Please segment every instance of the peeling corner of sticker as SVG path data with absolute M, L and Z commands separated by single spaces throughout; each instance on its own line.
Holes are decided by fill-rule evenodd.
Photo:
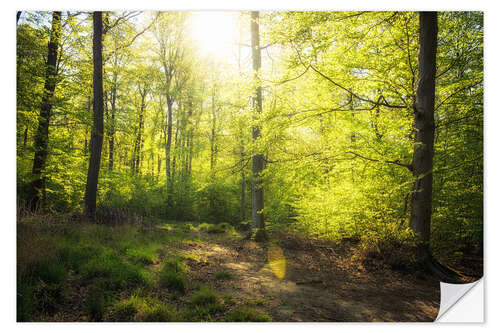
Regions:
M 482 278 L 474 282 L 465 284 L 453 284 L 440 282 L 440 307 L 439 312 L 434 322 L 483 322 L 483 306 L 482 302 L 483 298 L 483 278 Z M 478 315 L 473 319 L 464 318 L 460 319 L 448 318 L 452 308 L 461 303 L 462 298 L 478 284 L 480 284 L 481 291 L 479 304 L 470 304 L 471 310 L 476 311 L 473 313 Z M 472 313 L 467 310 L 468 315 Z M 480 309 L 478 309 L 477 305 L 480 305 Z

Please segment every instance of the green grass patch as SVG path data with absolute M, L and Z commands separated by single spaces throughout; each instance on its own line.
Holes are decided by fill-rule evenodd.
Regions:
M 180 321 L 179 314 L 175 307 L 165 303 L 163 303 L 154 298 L 145 298 L 134 294 L 128 298 L 115 303 L 112 309 L 112 317 L 114 321 L 123 322 L 137 321 L 148 322 L 157 322 Z
M 187 277 L 186 270 L 187 272 L 187 267 L 184 262 L 177 257 L 172 257 L 164 261 L 163 266 L 159 272 L 159 282 L 161 287 L 165 287 L 183 293 L 185 292 Z
M 214 304 L 219 302 L 218 297 L 209 286 L 202 286 L 193 294 L 192 299 L 192 304 L 197 305 L 203 305 Z
M 159 259 L 160 254 L 159 249 L 159 244 L 154 244 L 154 243 L 146 246 L 142 246 L 134 248 L 129 248 L 125 254 L 128 259 L 132 262 L 145 265 L 149 265 L 157 263 Z
M 147 272 L 136 266 L 124 260 L 115 252 L 110 250 L 106 250 L 99 256 L 87 262 L 82 268 L 82 277 L 87 280 L 98 278 L 102 280 L 103 287 L 115 290 L 123 288 L 127 288 L 145 285 L 150 285 L 152 281 L 151 275 Z
M 201 286 L 193 295 L 191 299 L 191 306 L 185 309 L 184 314 L 186 320 L 191 321 L 210 321 L 213 319 L 213 315 L 222 311 L 225 309 L 223 305 L 220 300 L 220 297 L 212 290 L 210 286 Z
M 232 311 L 226 316 L 225 321 L 232 322 L 270 322 L 271 318 L 269 315 L 261 313 L 252 308 L 248 307 L 243 307 Z

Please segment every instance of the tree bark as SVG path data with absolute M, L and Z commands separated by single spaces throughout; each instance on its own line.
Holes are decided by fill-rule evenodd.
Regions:
M 60 42 L 61 26 L 61 11 L 54 11 L 52 17 L 52 25 L 50 37 L 48 45 L 48 54 L 46 66 L 44 89 L 38 122 L 38 128 L 34 138 L 35 155 L 34 156 L 32 172 L 33 177 L 28 194 L 29 207 L 33 210 L 39 207 L 45 188 L 45 177 L 43 174 L 45 167 L 48 151 L 49 129 L 53 99 L 57 78 L 57 66 L 58 50 Z
M 437 39 L 438 28 L 436 12 L 419 12 L 419 19 L 420 31 L 419 31 L 418 82 L 416 97 L 414 105 L 414 149 L 412 166 L 414 181 L 411 204 L 410 226 L 422 243 L 420 254 L 425 257 L 429 245 L 432 208 L 432 176 L 434 145 L 434 132 L 435 86 Z
M 264 159 L 261 153 L 253 154 L 252 161 L 252 174 L 253 178 L 252 187 L 252 232 L 257 229 L 255 236 L 255 241 L 264 240 L 266 237 L 263 211 L 264 207 L 264 202 L 262 182 L 262 173 L 264 166 Z M 262 112 L 262 90 L 259 73 L 261 68 L 261 54 L 259 38 L 259 11 L 251 11 L 251 37 L 252 59 L 254 78 L 256 86 L 253 100 L 254 118 L 256 122 L 260 121 L 259 117 Z M 252 136 L 253 142 L 257 141 L 261 135 L 261 126 L 255 123 L 252 128 Z
M 103 138 L 103 82 L 102 59 L 102 36 L 103 32 L 102 17 L 102 12 L 98 11 L 93 13 L 93 26 L 94 30 L 93 41 L 93 94 L 94 98 L 93 103 L 93 125 L 90 143 L 90 156 L 85 195 L 85 211 L 88 216 L 94 216 L 96 208 L 97 191 L 101 157 Z

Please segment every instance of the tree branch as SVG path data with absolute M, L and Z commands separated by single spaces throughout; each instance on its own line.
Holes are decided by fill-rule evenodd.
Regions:
M 407 168 L 409 171 L 413 172 L 413 166 L 410 164 L 400 163 L 399 160 L 392 161 L 388 160 L 378 160 L 363 156 L 357 153 L 351 151 L 347 151 L 346 153 L 351 154 L 355 156 L 369 161 L 376 162 L 382 162 L 384 163 L 393 164 Z

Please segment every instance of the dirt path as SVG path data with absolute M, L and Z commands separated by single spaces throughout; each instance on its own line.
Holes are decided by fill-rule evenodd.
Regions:
M 354 265 L 348 254 L 349 249 L 344 245 L 293 238 L 288 235 L 280 235 L 276 238 L 281 240 L 272 245 L 262 245 L 251 241 L 227 239 L 210 235 L 207 242 L 186 244 L 181 245 L 181 251 L 196 258 L 188 260 L 191 270 L 190 278 L 193 282 L 212 285 L 216 291 L 223 295 L 231 295 L 241 303 L 259 306 L 262 311 L 268 313 L 274 321 L 333 321 L 433 321 L 438 313 L 440 300 L 439 281 L 425 276 L 418 278 L 400 273 L 386 268 L 368 271 L 359 264 Z M 222 271 L 230 272 L 232 278 L 228 280 L 216 279 L 216 273 Z

